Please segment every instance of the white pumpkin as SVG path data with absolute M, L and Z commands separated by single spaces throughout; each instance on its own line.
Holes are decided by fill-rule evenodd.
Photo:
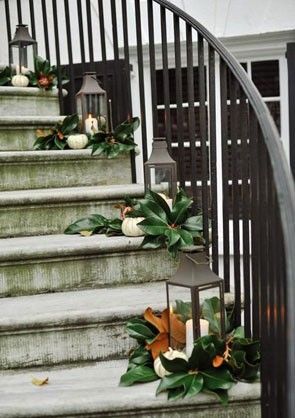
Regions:
M 88 143 L 88 139 L 87 135 L 83 134 L 77 134 L 73 135 L 70 135 L 67 140 L 68 146 L 72 149 L 83 149 Z
M 12 78 L 11 82 L 13 86 L 18 87 L 27 87 L 29 83 L 29 78 L 22 74 L 18 74 L 20 75 L 14 75 Z
M 154 361 L 154 369 L 156 374 L 161 378 L 170 374 L 172 374 L 166 370 L 162 365 L 160 357 L 157 357 Z M 176 358 L 181 358 L 187 361 L 188 361 L 188 358 L 185 353 L 175 350 L 173 350 L 170 346 L 169 349 L 164 355 L 168 360 L 172 360 Z
M 124 219 L 122 223 L 122 231 L 125 236 L 129 236 L 133 237 L 142 236 L 144 235 L 144 232 L 136 225 L 140 222 L 146 218 L 141 217 L 131 218 L 132 217 L 128 217 Z

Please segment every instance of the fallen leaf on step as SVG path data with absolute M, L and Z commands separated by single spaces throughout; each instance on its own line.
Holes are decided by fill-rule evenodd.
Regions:
M 91 236 L 93 233 L 93 231 L 82 230 L 81 232 L 80 230 L 80 235 L 86 237 Z
M 32 384 L 36 385 L 37 386 L 42 386 L 48 384 L 49 378 L 47 377 L 43 379 L 39 379 L 34 377 L 32 380 Z

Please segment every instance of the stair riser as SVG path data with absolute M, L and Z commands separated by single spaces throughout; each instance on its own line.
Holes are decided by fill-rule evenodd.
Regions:
M 125 323 L 119 322 L 117 323 L 107 323 L 86 325 L 79 327 L 64 327 L 60 330 L 56 325 L 53 329 L 28 330 L 15 334 L 0 334 L 0 368 L 4 369 L 15 368 L 22 368 L 36 366 L 49 366 L 70 363 L 77 363 L 92 360 L 100 360 L 104 359 L 126 357 L 129 351 L 134 345 L 134 340 L 132 341 L 125 332 Z
M 62 160 L 38 161 L 34 162 L 30 161 L 26 161 L 13 163 L 4 163 L 0 164 L 0 191 L 19 190 L 45 188 L 55 188 L 102 185 L 121 184 L 126 184 L 131 183 L 131 175 L 130 160 L 129 155 L 122 158 L 109 160 L 92 157 L 74 160 Z
M 95 288 L 132 283 L 141 283 L 162 280 L 171 277 L 176 268 L 176 263 L 167 257 L 166 250 L 161 251 L 139 251 L 119 252 L 97 255 L 86 255 L 56 259 L 45 259 L 14 262 L 4 264 L 0 264 L 0 297 L 26 295 L 42 293 L 91 288 Z M 77 239 L 83 239 L 78 236 Z
M 33 150 L 33 145 L 36 139 L 36 129 L 40 128 L 45 129 L 51 128 L 56 122 L 46 126 L 21 126 L 13 127 L 13 125 L 9 127 L 5 126 L 0 126 L 0 151 L 22 151 Z
M 2 87 L 0 89 L 0 114 L 3 116 L 58 116 L 60 113 L 57 91 L 44 91 L 37 88 L 24 88 Z
M 87 216 L 93 213 L 98 213 L 108 217 L 118 217 L 118 210 L 113 206 L 122 200 L 118 199 L 113 201 L 97 201 L 64 203 L 32 205 L 28 206 L 4 207 L 0 207 L 0 238 L 8 237 L 42 235 L 57 234 L 63 233 L 66 227 L 76 220 Z

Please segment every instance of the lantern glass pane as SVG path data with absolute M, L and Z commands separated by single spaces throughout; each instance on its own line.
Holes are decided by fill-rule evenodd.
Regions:
M 190 289 L 182 287 L 173 286 L 169 285 L 169 307 L 167 307 L 169 310 L 169 319 L 170 341 L 170 345 L 172 349 L 183 350 L 186 344 L 186 330 L 188 321 L 192 322 L 191 300 Z
M 168 197 L 172 197 L 172 167 L 164 166 L 151 166 L 150 169 L 150 185 L 149 187 L 152 191 L 159 192 L 159 191 L 167 193 Z
M 17 74 L 23 73 L 24 74 L 28 71 L 26 70 L 34 71 L 34 57 L 35 59 L 34 49 L 33 45 L 25 46 L 18 45 L 12 47 L 12 61 L 11 63 Z

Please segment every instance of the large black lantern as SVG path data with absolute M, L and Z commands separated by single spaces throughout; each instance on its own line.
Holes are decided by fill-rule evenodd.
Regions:
M 167 193 L 169 197 L 173 199 L 177 192 L 177 170 L 176 163 L 169 154 L 167 147 L 167 143 L 165 138 L 154 138 L 152 146 L 152 152 L 149 160 L 145 162 L 144 166 L 145 184 L 145 192 L 149 189 L 156 191 L 163 191 Z
M 15 65 L 16 72 L 17 74 L 26 73 L 28 69 L 33 71 L 35 68 L 35 58 L 37 55 L 37 41 L 33 39 L 29 33 L 28 29 L 28 25 L 20 24 L 16 26 L 14 38 L 9 42 L 10 54 L 10 66 L 11 70 Z
M 191 310 L 192 318 L 186 321 L 186 352 L 189 357 L 193 348 L 194 341 L 201 336 L 209 334 L 209 322 L 201 318 L 201 313 L 200 292 L 214 288 L 219 288 L 220 310 L 220 331 L 221 337 L 225 337 L 225 316 L 224 293 L 224 281 L 215 274 L 210 268 L 207 257 L 204 253 L 182 253 L 179 268 L 174 277 L 166 282 L 167 306 L 170 313 L 174 311 L 171 304 L 170 286 L 177 286 L 189 289 L 190 294 Z M 170 336 L 173 334 L 172 323 L 169 316 L 169 326 Z M 170 337 L 170 345 L 172 343 Z
M 88 72 L 83 74 L 83 80 L 81 89 L 76 95 L 77 111 L 81 119 L 81 132 L 92 135 L 99 131 L 99 130 L 108 129 L 108 125 L 107 116 L 108 112 L 107 99 L 107 92 L 101 88 L 94 72 Z

